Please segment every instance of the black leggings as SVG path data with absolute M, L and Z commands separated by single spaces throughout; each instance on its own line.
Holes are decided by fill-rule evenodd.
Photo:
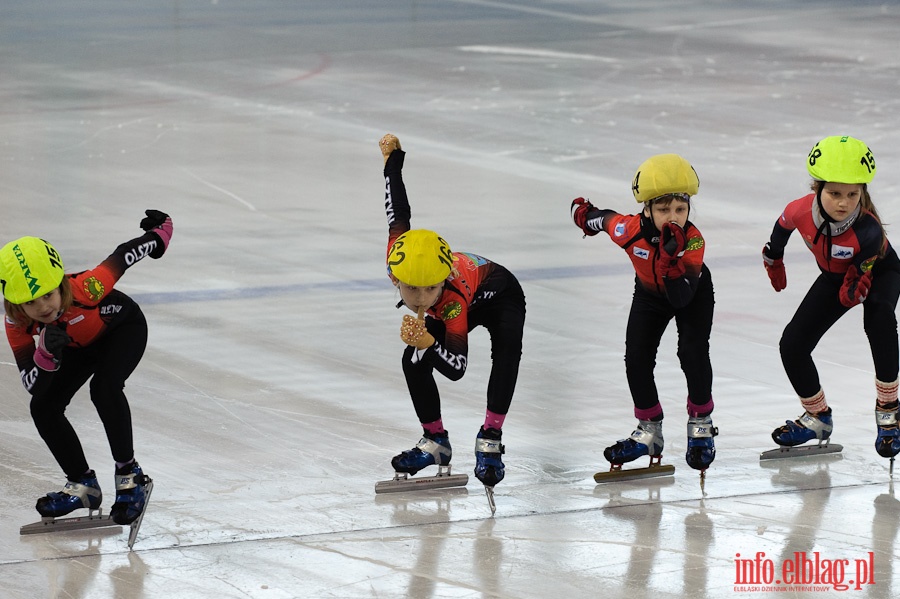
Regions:
M 514 394 L 520 363 L 525 315 L 525 299 L 520 285 L 512 275 L 503 276 L 505 288 L 500 294 L 479 304 L 468 313 L 468 329 L 470 333 L 476 326 L 483 326 L 490 333 L 492 366 L 487 391 L 487 409 L 498 414 L 507 414 Z M 421 423 L 433 422 L 441 418 L 440 396 L 433 374 L 433 367 L 426 362 L 411 363 L 414 347 L 408 346 L 404 352 L 402 362 L 403 370 L 416 413 Z M 427 330 L 442 344 L 446 328 L 442 321 L 430 317 L 425 319 Z
M 65 415 L 65 411 L 76 392 L 93 376 L 90 385 L 90 397 L 104 426 L 114 460 L 118 462 L 127 462 L 134 457 L 132 428 L 130 408 L 123 390 L 126 381 L 141 360 L 147 341 L 147 324 L 144 316 L 136 305 L 128 320 L 108 331 L 99 340 L 85 348 L 67 348 L 49 386 L 33 396 L 30 405 L 32 418 L 40 435 L 68 478 L 73 479 L 79 477 L 89 469 L 79 438 Z
M 662 337 L 671 319 L 675 319 L 678 335 L 678 357 L 687 382 L 688 402 L 700 407 L 711 401 L 711 390 L 713 376 L 709 353 L 709 345 L 714 309 L 714 293 L 710 272 L 704 264 L 693 300 L 686 307 L 674 309 L 666 298 L 650 294 L 636 282 L 634 294 L 626 331 L 626 349 L 625 358 L 627 378 L 635 408 L 642 411 L 656 408 L 659 404 L 659 396 L 654 377 L 657 351 Z
M 811 355 L 821 338 L 849 310 L 840 303 L 838 294 L 841 284 L 830 279 L 821 273 L 811 287 L 783 332 L 780 342 L 780 351 L 785 371 L 796 393 L 802 398 L 813 397 L 821 388 L 819 376 Z M 889 262 L 882 267 L 877 261 L 870 292 L 863 304 L 863 323 L 873 357 L 876 379 L 888 383 L 897 380 L 900 366 L 900 354 L 895 310 L 900 296 L 900 267 Z

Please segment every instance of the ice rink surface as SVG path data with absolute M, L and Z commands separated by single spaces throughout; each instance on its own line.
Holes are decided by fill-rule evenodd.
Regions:
M 117 286 L 140 302 L 150 322 L 150 345 L 128 385 L 139 461 L 157 484 L 134 552 L 117 529 L 20 537 L 19 526 L 36 520 L 35 498 L 61 488 L 64 477 L 35 430 L 10 350 L 0 352 L 0 595 L 5 598 L 547 598 L 896 597 L 900 592 L 897 548 L 900 507 L 886 465 L 874 450 L 874 371 L 858 308 L 833 327 L 815 353 L 844 453 L 836 457 L 759 463 L 774 427 L 802 412 L 779 361 L 778 337 L 818 271 L 796 234 L 786 252 L 789 288 L 777 295 L 769 285 L 758 255 L 785 203 L 806 193 L 805 156 L 818 138 L 849 134 L 867 141 L 878 162 L 872 195 L 898 245 L 900 216 L 900 3 L 882 1 L 454 0 L 363 2 L 340 0 L 122 3 L 105 0 L 6 1 L 0 6 L 0 242 L 31 234 L 53 242 L 72 272 L 94 267 L 121 242 L 137 236 L 144 209 L 156 207 L 173 215 L 176 233 L 164 259 L 136 264 Z M 379 139 L 386 131 L 398 135 L 407 153 L 405 172 L 416 227 L 437 229 L 457 251 L 474 251 L 509 267 L 523 282 L 529 308 L 520 378 L 505 430 L 507 477 L 496 489 L 497 514 L 491 519 L 482 486 L 472 476 L 466 489 L 375 496 L 374 483 L 391 477 L 390 456 L 413 446 L 421 433 L 401 374 L 398 297 L 383 270 L 386 233 Z M 626 255 L 603 236 L 584 239 L 568 218 L 571 199 L 583 194 L 599 206 L 634 213 L 630 179 L 643 159 L 668 151 L 690 159 L 702 180 L 691 217 L 706 237 L 717 302 L 712 338 L 718 454 L 704 485 L 684 462 L 686 389 L 675 354 L 674 324 L 664 338 L 655 371 L 666 414 L 666 461 L 677 468 L 670 479 L 595 486 L 591 475 L 606 468 L 601 448 L 629 434 L 635 425 L 621 357 L 634 276 Z M 474 436 L 483 419 L 490 362 L 488 335 L 480 328 L 471 336 L 470 367 L 461 382 L 439 381 L 457 471 L 472 473 Z M 68 410 L 111 506 L 114 468 L 100 422 L 84 389 Z M 754 559 L 761 571 L 819 556 L 819 586 L 741 585 L 739 560 Z

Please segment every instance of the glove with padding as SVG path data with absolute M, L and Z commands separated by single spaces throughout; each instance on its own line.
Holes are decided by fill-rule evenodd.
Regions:
M 160 242 L 154 250 L 149 254 L 151 258 L 156 259 L 162 257 L 166 250 L 173 233 L 173 222 L 171 218 L 168 214 L 157 210 L 150 209 L 145 211 L 146 217 L 140 221 L 141 228 L 145 231 L 154 233 L 159 238 Z
M 587 223 L 588 213 L 595 208 L 589 200 L 579 197 L 572 201 L 570 210 L 572 219 L 577 226 L 582 229 L 583 233 L 587 236 L 597 235 L 598 231 L 588 228 Z
M 72 340 L 68 334 L 62 329 L 56 326 L 48 325 L 41 329 L 33 358 L 36 366 L 46 371 L 56 371 L 59 367 L 62 354 L 64 349 Z
M 839 298 L 842 305 L 848 308 L 850 308 L 864 301 L 868 295 L 872 280 L 872 270 L 870 269 L 861 275 L 855 266 L 851 265 L 848 269 L 845 275 L 844 280 L 839 292 Z
M 783 261 L 783 255 L 776 257 L 768 243 L 762 248 L 762 255 L 765 268 L 771 284 L 777 293 L 786 288 L 786 273 Z
M 420 350 L 426 349 L 434 345 L 435 339 L 427 329 L 424 319 L 414 317 L 410 315 L 404 315 L 401 326 L 400 336 L 403 342 Z
M 659 269 L 662 276 L 667 279 L 676 279 L 682 277 L 686 271 L 682 260 L 687 242 L 686 234 L 681 226 L 674 222 L 664 223 L 659 240 Z

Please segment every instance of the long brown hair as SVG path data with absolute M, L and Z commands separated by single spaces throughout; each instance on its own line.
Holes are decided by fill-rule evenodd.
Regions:
M 21 304 L 13 304 L 4 298 L 4 308 L 7 319 L 17 326 L 26 329 L 30 328 L 34 322 L 25 312 Z M 73 296 L 68 277 L 64 276 L 63 280 L 58 289 L 61 295 L 61 304 L 60 309 L 62 313 L 66 311 L 73 305 Z

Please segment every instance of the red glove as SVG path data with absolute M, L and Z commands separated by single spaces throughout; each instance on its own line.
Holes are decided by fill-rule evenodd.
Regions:
M 777 293 L 786 288 L 786 273 L 782 257 L 776 258 L 770 257 L 769 253 L 771 249 L 767 243 L 762 250 L 762 255 L 765 267 L 772 286 Z
M 592 236 L 597 234 L 598 232 L 587 227 L 587 222 L 588 212 L 596 208 L 590 203 L 591 202 L 581 197 L 574 199 L 571 205 L 571 215 L 573 220 L 578 227 L 582 229 L 583 233 L 587 236 Z
M 841 304 L 848 308 L 850 308 L 862 302 L 866 299 L 871 285 L 872 277 L 872 273 L 871 269 L 860 276 L 856 267 L 852 264 L 848 269 L 845 275 L 844 280 L 839 292 L 839 297 Z
M 685 232 L 677 223 L 669 222 L 664 225 L 661 232 L 659 242 L 659 270 L 663 277 L 669 279 L 676 279 L 682 277 L 685 272 L 685 268 L 681 258 L 683 256 L 687 241 Z

